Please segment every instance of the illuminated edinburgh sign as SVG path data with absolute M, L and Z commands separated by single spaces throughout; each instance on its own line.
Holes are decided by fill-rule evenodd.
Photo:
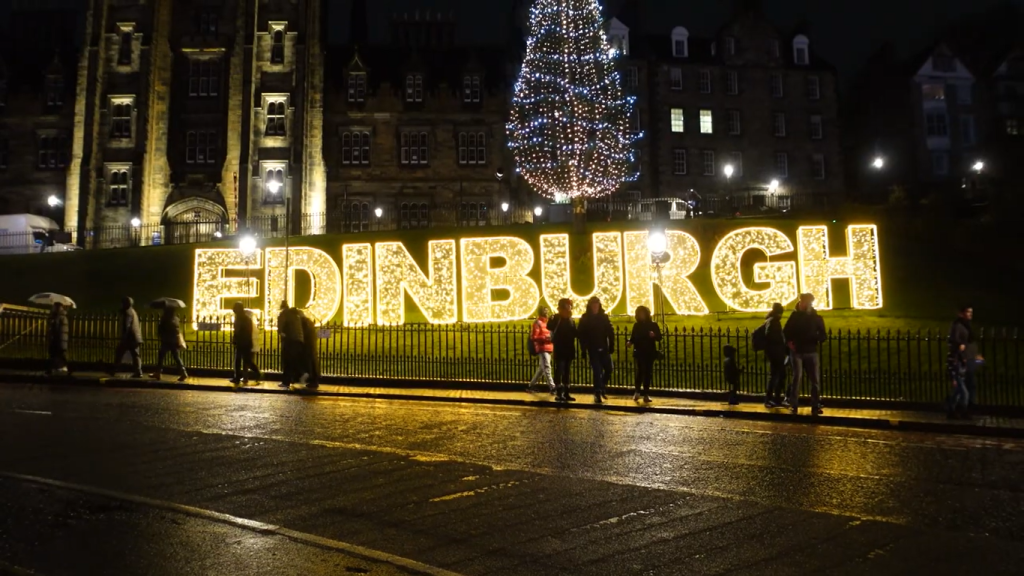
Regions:
M 658 282 L 668 305 L 678 314 L 705 315 L 710 309 L 690 278 L 702 263 L 701 246 L 693 236 L 683 231 L 666 231 L 667 252 L 658 275 L 650 257 L 645 231 L 593 233 L 591 243 L 594 290 L 584 295 L 573 290 L 569 234 L 546 234 L 539 237 L 539 255 L 527 240 L 511 236 L 435 240 L 428 243 L 426 267 L 421 267 L 401 242 L 343 244 L 335 255 L 312 247 L 292 247 L 287 259 L 283 248 L 260 249 L 247 259 L 236 249 L 196 249 L 193 311 L 197 318 L 227 317 L 233 300 L 259 298 L 263 303 L 267 328 L 281 300 L 295 301 L 295 272 L 304 271 L 311 279 L 307 312 L 323 322 L 331 319 L 341 310 L 345 325 L 402 324 L 406 319 L 406 294 L 430 324 L 513 321 L 532 317 L 542 300 L 550 306 L 563 297 L 574 300 L 574 313 L 582 314 L 587 298 L 597 295 L 609 310 L 624 301 L 629 312 L 641 305 L 652 306 Z M 791 303 L 801 291 L 813 293 L 820 309 L 833 308 L 832 280 L 849 279 L 852 308 L 876 309 L 882 306 L 878 232 L 874 225 L 853 225 L 846 228 L 845 256 L 833 256 L 825 226 L 799 227 L 795 241 L 781 231 L 765 227 L 740 228 L 724 236 L 713 249 L 708 265 L 715 292 L 730 309 L 753 312 L 770 310 L 772 302 Z M 760 258 L 745 275 L 744 256 L 751 252 Z

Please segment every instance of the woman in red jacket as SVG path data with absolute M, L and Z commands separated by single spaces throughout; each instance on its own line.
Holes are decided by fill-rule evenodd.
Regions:
M 538 317 L 533 324 L 530 337 L 534 345 L 538 362 L 538 368 L 533 378 L 527 388 L 527 392 L 532 392 L 532 387 L 543 380 L 547 385 L 550 393 L 554 394 L 556 390 L 551 371 L 551 355 L 553 351 L 553 345 L 550 332 L 547 327 L 549 313 L 546 307 L 541 307 L 538 313 Z

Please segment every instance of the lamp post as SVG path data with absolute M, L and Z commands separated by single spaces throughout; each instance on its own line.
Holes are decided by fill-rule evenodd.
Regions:
M 133 230 L 133 234 L 135 246 L 139 246 L 141 243 L 141 221 L 138 217 L 134 217 L 130 220 L 130 224 Z
M 985 165 L 984 161 L 978 160 L 973 164 L 972 168 L 976 173 L 980 175 L 984 169 Z
M 383 209 L 379 206 L 374 209 L 374 214 L 376 218 L 376 228 L 379 232 L 381 228 L 381 223 L 380 223 L 383 213 Z
M 498 167 L 495 172 L 495 176 L 498 182 L 498 188 L 499 196 L 505 198 L 501 204 L 503 224 L 507 224 L 507 215 L 509 204 L 507 200 L 502 193 L 502 183 L 505 175 L 502 167 Z
M 884 168 L 885 164 L 885 160 L 882 156 L 878 156 L 873 159 L 872 166 L 875 170 L 880 170 Z
M 664 328 L 665 324 L 664 292 L 662 284 L 662 267 L 666 260 L 667 240 L 664 232 L 657 230 L 652 230 L 648 232 L 647 244 L 651 255 L 651 261 L 655 268 L 657 281 L 659 290 L 659 297 L 657 309 L 661 316 L 661 324 Z

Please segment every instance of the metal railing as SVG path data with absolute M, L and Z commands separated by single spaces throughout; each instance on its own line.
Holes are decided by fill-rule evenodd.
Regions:
M 537 360 L 527 352 L 528 323 L 501 325 L 417 325 L 347 327 L 332 322 L 319 328 L 317 346 L 323 375 L 367 379 L 526 384 L 534 374 Z M 834 330 L 820 348 L 823 395 L 833 398 L 928 403 L 940 403 L 949 391 L 945 369 L 946 335 L 938 331 L 893 329 L 864 331 Z M 737 360 L 743 371 L 740 391 L 762 395 L 768 378 L 768 366 L 761 353 L 753 351 L 748 329 L 706 329 L 670 325 L 661 344 L 665 359 L 655 364 L 654 388 L 679 391 L 725 391 L 721 365 L 721 348 L 728 344 L 737 348 Z M 977 375 L 979 403 L 987 406 L 1024 407 L 1024 381 L 1020 363 L 1024 354 L 1016 329 L 981 329 L 977 331 L 978 347 L 986 362 Z M 70 362 L 90 364 L 111 361 L 118 339 L 116 315 L 70 315 Z M 46 358 L 45 315 L 6 310 L 0 316 L 0 362 Z M 185 362 L 192 368 L 230 370 L 233 360 L 230 326 L 215 318 L 203 327 L 224 329 L 195 331 L 183 321 L 188 348 Z M 625 345 L 630 325 L 617 324 L 611 387 L 627 388 L 633 386 L 633 362 Z M 278 343 L 275 331 L 261 331 L 258 363 L 263 370 L 279 371 Z M 149 367 L 155 364 L 159 345 L 155 337 L 159 318 L 143 315 L 143 360 Z M 588 364 L 579 359 L 573 364 L 573 384 L 591 383 Z

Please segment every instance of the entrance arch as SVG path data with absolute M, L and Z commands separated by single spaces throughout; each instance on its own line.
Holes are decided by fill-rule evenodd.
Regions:
M 179 244 L 205 242 L 214 240 L 217 233 L 223 230 L 227 221 L 226 210 L 219 204 L 208 199 L 199 197 L 190 197 L 174 203 L 167 207 L 164 212 L 163 219 L 165 227 L 167 244 Z

